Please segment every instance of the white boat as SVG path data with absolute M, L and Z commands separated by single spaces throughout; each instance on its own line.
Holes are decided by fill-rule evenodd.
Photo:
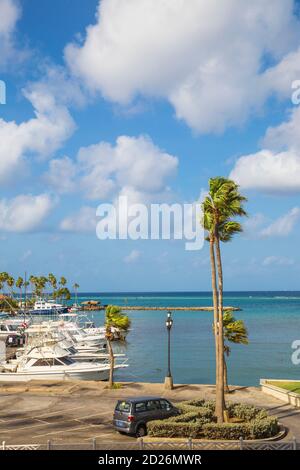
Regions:
M 34 304 L 33 308 L 28 312 L 32 315 L 37 315 L 58 314 L 63 313 L 67 311 L 67 307 L 66 307 L 61 304 L 54 302 L 56 301 L 52 299 L 46 300 L 48 301 L 41 299 L 37 299 Z
M 63 333 L 66 338 L 74 343 L 77 347 L 92 347 L 100 349 L 106 349 L 106 339 L 104 333 L 92 334 L 88 334 L 83 330 L 74 322 L 69 322 L 58 320 L 60 321 L 55 321 L 43 322 L 39 324 L 35 325 L 37 330 L 43 331 L 50 330 L 54 330 Z
M 59 319 L 61 319 L 66 322 L 76 324 L 76 326 L 80 328 L 83 332 L 89 335 L 101 335 L 104 337 L 106 333 L 106 329 L 104 326 L 100 327 L 96 327 L 93 321 L 89 319 L 86 314 L 82 314 L 78 315 L 78 314 L 69 310 L 69 313 L 64 313 L 59 315 Z M 122 330 L 115 327 L 111 327 L 111 331 L 113 334 L 115 341 L 121 340 L 125 340 L 129 330 Z
M 68 308 L 68 312 L 72 314 L 72 313 L 76 313 L 80 311 L 80 306 L 75 303 L 76 304 L 74 304 L 70 307 Z
M 108 380 L 109 376 L 110 365 L 106 364 L 90 362 L 78 362 L 73 359 L 68 351 L 64 350 L 58 344 L 54 345 L 47 345 L 40 347 L 34 347 L 18 359 L 0 363 L 0 382 L 24 382 L 32 380 L 66 380 L 70 379 L 87 380 Z M 127 367 L 126 363 L 125 364 L 115 365 L 114 369 Z

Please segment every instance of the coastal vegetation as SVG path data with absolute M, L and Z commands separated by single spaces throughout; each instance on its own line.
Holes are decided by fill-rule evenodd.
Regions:
M 20 276 L 16 279 L 7 272 L 0 272 L 0 291 L 2 295 L 2 301 L 0 298 L 0 308 L 5 311 L 15 311 L 18 307 L 18 303 L 23 302 L 26 298 L 26 305 L 31 307 L 37 297 L 41 297 L 45 295 L 49 296 L 60 301 L 60 302 L 69 300 L 71 297 L 71 293 L 67 286 L 67 280 L 63 275 L 58 280 L 53 273 L 49 273 L 48 276 L 40 276 L 30 275 L 27 280 Z M 76 283 L 76 291 L 79 286 Z M 18 294 L 18 299 L 15 298 Z
M 221 177 L 217 177 L 209 179 L 209 192 L 202 204 L 203 215 L 202 224 L 207 234 L 206 239 L 209 243 L 210 249 L 211 277 L 213 296 L 214 319 L 213 323 L 214 327 L 216 364 L 216 403 L 215 412 L 218 423 L 223 423 L 227 418 L 225 402 L 225 388 L 224 333 L 223 314 L 224 316 L 223 297 L 223 270 L 220 243 L 231 241 L 234 235 L 242 231 L 242 226 L 234 217 L 246 216 L 246 212 L 243 207 L 246 198 L 240 194 L 238 185 L 234 181 Z
M 115 329 L 119 330 L 118 331 L 118 340 L 125 342 L 125 333 L 129 328 L 131 323 L 129 317 L 123 313 L 120 307 L 111 305 L 107 305 L 105 313 L 105 318 L 106 338 L 110 361 L 109 388 L 114 388 L 114 375 L 113 377 L 114 369 L 114 362 L 115 364 L 112 342 L 115 338 Z
M 259 439 L 272 437 L 279 433 L 279 427 L 277 418 L 269 415 L 265 409 L 260 409 L 251 405 L 247 405 L 238 403 L 227 403 L 228 422 L 224 423 L 218 423 L 215 414 L 215 401 L 193 400 L 183 402 L 176 405 L 179 409 L 181 413 L 179 415 L 163 420 L 157 420 L 149 422 L 147 426 L 148 435 L 154 437 L 174 438 L 179 437 L 207 439 L 216 439 L 237 440 L 241 438 L 246 439 Z

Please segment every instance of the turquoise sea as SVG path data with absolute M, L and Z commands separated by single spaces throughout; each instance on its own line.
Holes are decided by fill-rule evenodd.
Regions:
M 240 307 L 243 311 L 235 312 L 235 316 L 244 320 L 249 332 L 249 345 L 232 345 L 232 351 L 228 361 L 229 383 L 239 385 L 258 385 L 260 378 L 277 378 L 300 379 L 300 366 L 293 365 L 291 358 L 292 350 L 291 345 L 293 341 L 300 338 L 300 292 L 226 292 L 224 304 Z M 212 332 L 212 312 L 173 311 L 174 322 L 171 335 L 172 347 L 172 374 L 176 383 L 214 383 L 215 372 L 214 353 L 214 344 Z M 129 311 L 128 313 L 132 321 L 132 327 L 127 339 L 126 353 L 129 360 L 130 367 L 118 373 L 116 378 L 120 380 L 156 382 L 163 381 L 166 372 L 167 356 L 167 334 L 165 325 L 166 311 Z M 156 306 L 170 307 L 179 306 L 212 306 L 211 293 L 192 293 L 127 293 L 105 294 L 86 293 L 78 295 L 78 302 L 90 299 L 100 300 L 102 304 Z M 104 312 L 100 311 L 91 315 L 97 325 L 103 324 Z

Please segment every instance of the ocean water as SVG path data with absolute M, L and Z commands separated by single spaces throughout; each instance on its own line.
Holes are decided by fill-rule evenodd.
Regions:
M 231 352 L 228 362 L 229 383 L 239 385 L 258 385 L 260 378 L 273 378 L 300 379 L 300 365 L 294 365 L 291 360 L 292 350 L 291 345 L 293 341 L 300 338 L 300 292 L 227 292 L 224 296 L 224 304 L 242 308 L 240 312 L 234 312 L 235 317 L 244 320 L 249 332 L 249 345 L 231 345 Z M 215 383 L 215 363 L 214 342 L 212 330 L 213 313 L 197 311 L 173 311 L 174 321 L 171 336 L 171 364 L 172 374 L 176 383 Z M 158 382 L 163 381 L 166 374 L 167 360 L 167 333 L 165 325 L 166 311 L 142 311 L 128 311 L 132 324 L 127 340 L 126 351 L 130 366 L 116 374 L 116 380 Z M 90 299 L 100 300 L 102 304 L 154 306 L 168 307 L 183 306 L 187 307 L 198 306 L 212 306 L 211 293 L 130 293 L 104 294 L 86 293 L 78 295 L 78 302 Z M 104 311 L 90 314 L 98 326 L 104 323 Z

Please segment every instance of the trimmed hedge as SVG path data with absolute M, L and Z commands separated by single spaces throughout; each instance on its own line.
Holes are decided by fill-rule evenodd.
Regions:
M 257 439 L 271 437 L 277 434 L 279 429 L 277 418 L 268 416 L 267 410 L 262 410 L 253 406 L 236 403 L 228 403 L 227 408 L 230 418 L 236 418 L 245 420 L 245 422 L 237 423 L 232 422 L 228 423 L 218 424 L 214 415 L 215 404 L 211 401 L 197 400 L 179 403 L 177 406 L 180 410 L 181 414 L 165 420 L 156 420 L 148 423 L 147 427 L 149 435 L 155 437 L 178 437 L 235 440 L 241 437 L 244 439 Z
M 278 423 L 276 418 L 272 417 L 268 417 L 260 420 L 255 420 L 248 423 L 226 423 L 220 424 L 214 423 L 204 424 L 202 428 L 202 436 L 208 439 L 214 439 L 237 440 L 241 437 L 248 440 L 272 437 L 278 433 Z

